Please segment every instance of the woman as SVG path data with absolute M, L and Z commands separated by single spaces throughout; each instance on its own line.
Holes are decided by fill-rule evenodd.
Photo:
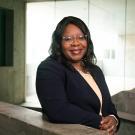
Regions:
M 106 130 L 112 135 L 116 132 L 119 126 L 119 118 L 117 112 L 113 103 L 112 103 L 109 91 L 105 81 L 104 75 L 99 67 L 95 65 L 96 61 L 96 58 L 94 53 L 93 44 L 91 40 L 90 33 L 85 23 L 81 19 L 71 16 L 69 16 L 62 19 L 58 24 L 52 36 L 52 43 L 50 49 L 51 55 L 45 60 L 40 64 L 37 70 L 36 87 L 38 97 L 42 107 L 43 113 L 47 115 L 49 121 L 57 123 L 73 123 L 82 124 L 103 130 Z

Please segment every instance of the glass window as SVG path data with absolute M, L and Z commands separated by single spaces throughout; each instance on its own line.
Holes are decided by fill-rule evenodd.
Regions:
M 133 0 L 73 0 L 59 1 L 55 1 L 51 1 L 30 3 L 27 4 L 26 21 L 27 30 L 26 35 L 26 51 L 27 49 L 26 58 L 26 80 L 27 86 L 26 84 L 27 95 L 35 94 L 35 81 L 37 65 L 49 55 L 48 50 L 50 46 L 51 40 L 51 36 L 58 22 L 65 16 L 69 16 L 71 15 L 79 17 L 87 24 L 90 30 L 92 39 L 94 46 L 96 57 L 97 55 L 98 64 L 104 72 L 107 83 L 110 90 L 111 96 L 123 90 L 132 89 L 135 85 L 135 69 L 134 71 L 135 63 L 135 59 L 134 55 L 135 51 L 135 34 L 134 27 L 135 21 L 133 13 L 134 13 L 135 1 Z
M 89 18 L 90 18 L 89 22 L 89 26 L 91 31 L 91 35 L 94 43 L 95 51 L 98 61 L 99 66 L 101 67 L 105 75 L 106 80 L 109 88 L 112 95 L 124 89 L 124 71 L 125 59 L 124 55 L 125 51 L 125 0 L 120 0 L 116 1 L 112 0 L 104 0 L 100 1 L 96 0 L 90 0 L 90 6 L 89 4 L 90 9 Z
M 48 52 L 51 41 L 51 35 L 54 29 L 54 22 L 55 14 L 54 16 L 55 6 L 55 2 L 53 1 L 49 2 L 41 2 L 27 3 L 26 14 L 26 96 L 36 95 L 35 94 L 36 92 L 35 87 L 35 83 L 36 73 L 37 67 L 42 60 L 43 60 L 49 55 Z
M 36 73 L 37 67 L 41 61 L 45 59 L 49 54 L 48 52 L 51 42 L 51 37 L 54 30 L 58 22 L 65 16 L 73 15 L 82 18 L 88 25 L 88 1 L 86 0 L 83 1 L 79 0 L 75 0 L 69 1 L 71 0 L 67 1 L 55 1 L 41 2 L 27 3 L 26 18 L 26 96 L 31 96 L 35 95 L 36 92 L 35 87 L 35 83 Z
M 135 69 L 134 71 L 135 67 L 135 19 L 134 15 L 135 9 L 135 1 L 133 0 L 127 0 L 126 18 L 126 43 L 125 58 L 125 89 L 130 89 L 135 88 Z

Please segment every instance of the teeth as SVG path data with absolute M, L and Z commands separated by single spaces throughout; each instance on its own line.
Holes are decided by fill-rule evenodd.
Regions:
M 80 52 L 80 50 L 72 50 L 71 52 L 74 54 L 79 54 Z

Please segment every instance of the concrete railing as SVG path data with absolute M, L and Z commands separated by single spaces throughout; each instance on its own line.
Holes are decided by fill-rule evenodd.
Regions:
M 125 112 L 118 111 L 118 114 L 121 120 L 120 128 L 117 134 L 118 135 L 135 135 L 135 114 L 133 114 Z
M 135 100 L 135 89 L 131 89 L 133 90 L 124 91 L 120 91 L 122 92 L 118 93 L 112 97 L 113 101 L 115 104 L 117 108 L 119 117 L 120 117 L 121 121 L 120 128 L 118 132 L 118 135 L 135 135 L 135 106 L 134 108 Z
M 0 135 L 107 135 L 108 133 L 104 131 L 99 130 L 89 127 L 77 124 L 54 124 L 42 119 L 42 113 L 29 109 L 15 105 L 10 104 L 2 102 L 0 102 Z

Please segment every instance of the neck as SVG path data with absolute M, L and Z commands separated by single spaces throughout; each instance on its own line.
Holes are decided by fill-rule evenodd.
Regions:
M 72 63 L 72 66 L 78 71 L 80 71 L 84 73 L 88 73 L 88 71 L 84 65 L 82 61 L 76 63 Z
M 72 63 L 72 65 L 75 69 L 80 70 L 82 70 L 81 62 L 77 63 Z
M 82 61 L 78 61 L 80 62 L 72 63 L 72 66 L 77 70 L 85 72 L 84 71 L 86 70 L 84 65 Z

